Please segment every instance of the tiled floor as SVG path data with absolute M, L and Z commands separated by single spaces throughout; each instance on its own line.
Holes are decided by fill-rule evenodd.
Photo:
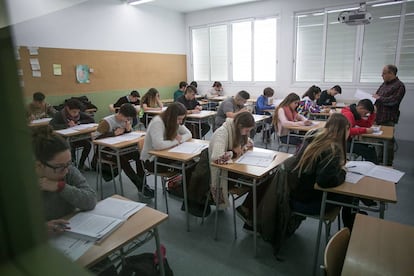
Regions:
M 192 275 L 202 276 L 225 275 L 311 275 L 312 269 L 313 255 L 317 230 L 317 221 L 310 219 L 305 220 L 300 227 L 292 237 L 287 240 L 280 253 L 281 261 L 276 260 L 272 253 L 271 245 L 258 238 L 258 257 L 253 257 L 253 241 L 252 236 L 242 231 L 242 220 L 237 219 L 238 240 L 234 240 L 233 232 L 232 213 L 231 209 L 219 213 L 219 239 L 214 241 L 214 210 L 202 226 L 200 225 L 201 219 L 190 216 L 191 232 L 186 232 L 185 221 L 185 213 L 180 210 L 182 201 L 170 196 L 169 201 L 170 218 L 159 227 L 161 240 L 167 250 L 167 257 L 174 274 L 179 276 Z M 385 215 L 385 219 L 400 222 L 406 224 L 414 225 L 414 216 L 412 212 L 414 205 L 413 197 L 414 193 L 414 164 L 413 160 L 414 146 L 413 142 L 398 141 L 399 147 L 394 164 L 395 168 L 407 173 L 397 185 L 398 203 L 389 205 Z M 125 176 L 125 196 L 133 200 L 138 200 L 136 188 Z M 137 253 L 154 251 L 155 242 L 149 242 L 137 251 Z M 108 182 L 105 186 L 104 194 L 109 197 L 113 192 L 112 183 Z M 94 172 L 86 172 L 92 186 L 95 187 L 96 176 Z M 159 210 L 165 211 L 164 201 L 159 199 Z M 255 146 L 262 146 L 261 136 L 255 139 Z M 276 149 L 274 141 L 269 148 Z M 157 196 L 162 199 L 162 194 L 160 189 Z M 332 233 L 337 229 L 336 223 L 332 228 Z M 377 212 L 369 215 L 378 216 Z M 151 206 L 152 200 L 147 204 Z

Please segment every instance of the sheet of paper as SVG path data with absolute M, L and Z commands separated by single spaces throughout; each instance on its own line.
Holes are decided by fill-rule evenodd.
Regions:
M 356 183 L 364 177 L 364 175 L 359 174 L 351 172 L 347 172 L 346 175 L 345 181 L 350 183 L 354 184 Z
M 87 124 L 81 124 L 73 127 L 70 129 L 79 130 L 77 131 L 82 130 L 95 127 L 99 125 L 96 123 L 89 123 Z
M 369 172 L 369 176 L 385 180 L 396 183 L 399 181 L 404 174 L 405 173 L 395 169 L 394 169 L 381 166 L 376 166 L 370 171 Z
M 276 156 L 276 153 L 266 153 L 260 152 L 248 151 L 242 155 L 239 159 L 237 159 L 235 163 L 248 165 L 264 167 L 268 167 L 272 162 Z
M 40 64 L 38 58 L 30 58 L 30 63 L 32 71 L 33 70 L 40 70 Z
M 112 144 L 111 145 L 123 142 L 129 141 L 140 138 L 140 137 L 145 135 L 145 133 L 132 132 L 128 133 L 114 137 L 110 137 L 102 139 L 100 139 L 98 140 L 108 144 Z
M 97 203 L 96 208 L 86 213 L 91 213 L 113 217 L 121 219 L 127 219 L 147 205 L 140 202 L 125 200 L 114 198 L 107 198 Z
M 75 238 L 65 234 L 63 234 L 56 237 L 49 239 L 49 243 L 55 248 L 62 252 L 65 255 L 73 261 L 75 261 L 87 251 L 94 243 L 91 241 Z
M 347 162 L 345 167 L 346 167 L 348 172 L 355 172 L 363 175 L 367 175 L 365 174 L 376 166 L 374 163 L 366 161 L 350 161 L 348 162 Z
M 381 131 L 374 132 L 371 134 L 375 135 L 379 135 L 378 136 L 383 134 L 383 131 L 379 130 Z
M 200 153 L 203 149 L 207 148 L 209 146 L 206 144 L 197 143 L 191 142 L 185 142 L 169 150 L 169 152 L 183 153 L 190 154 Z
M 37 123 L 50 122 L 48 121 L 52 120 L 52 118 L 44 118 L 40 119 L 36 119 L 31 121 L 31 123 L 35 124 Z
M 33 71 L 32 72 L 32 76 L 35 77 L 41 77 L 41 71 L 39 70 L 35 70 Z
M 358 89 L 357 89 L 354 95 L 354 97 L 361 100 L 363 99 L 367 99 L 371 100 L 372 103 L 375 103 L 376 99 L 371 95 L 373 94 L 370 94 L 362 90 Z
M 79 131 L 73 128 L 68 128 L 66 129 L 56 130 L 56 133 L 58 133 L 62 135 L 64 135 L 76 133 Z
M 125 221 L 123 220 L 106 216 L 95 215 L 87 212 L 80 212 L 70 219 L 69 220 L 69 226 L 71 227 L 68 231 L 68 233 L 78 234 L 82 235 L 86 239 L 93 240 L 97 240 L 103 238 L 121 225 Z

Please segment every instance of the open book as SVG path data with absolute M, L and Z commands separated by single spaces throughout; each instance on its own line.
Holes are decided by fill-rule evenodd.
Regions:
M 145 206 L 145 204 L 137 202 L 113 198 L 107 198 L 107 199 L 100 201 L 93 210 L 85 212 L 81 212 L 77 214 L 69 220 L 69 226 L 71 227 L 67 232 L 72 235 L 88 240 L 94 241 L 101 240 L 118 228 L 126 220 Z
M 243 164 L 257 166 L 263 167 L 267 167 L 272 163 L 276 156 L 276 152 L 262 152 L 248 151 L 245 153 L 239 158 L 234 163 Z
M 169 150 L 169 152 L 183 153 L 188 154 L 194 154 L 199 153 L 204 149 L 208 147 L 208 144 L 197 143 L 193 142 L 185 142 Z
M 368 161 L 350 161 L 346 163 L 347 172 L 350 173 L 360 175 L 368 176 L 396 183 L 399 181 L 404 174 L 404 172 L 391 168 L 380 166 Z

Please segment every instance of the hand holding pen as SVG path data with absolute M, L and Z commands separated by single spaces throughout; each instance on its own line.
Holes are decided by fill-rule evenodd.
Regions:
M 63 219 L 57 219 L 55 220 L 51 220 L 47 222 L 47 228 L 48 234 L 54 234 L 61 233 L 69 229 L 70 229 L 68 221 Z

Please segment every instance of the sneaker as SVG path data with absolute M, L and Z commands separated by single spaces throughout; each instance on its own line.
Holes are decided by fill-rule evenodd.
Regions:
M 236 213 L 239 218 L 246 224 L 252 225 L 252 221 L 249 217 L 248 213 L 248 209 L 241 205 L 236 208 Z
M 360 199 L 362 203 L 368 207 L 377 206 L 377 202 L 375 201 L 374 200 L 361 198 L 362 199 Z
M 367 215 L 369 214 L 365 211 L 359 210 L 358 213 L 363 215 Z
M 144 197 L 149 198 L 154 198 L 154 190 L 147 185 L 144 186 L 144 191 L 143 193 Z
M 188 201 L 189 210 L 187 211 L 192 215 L 198 217 L 203 217 L 204 208 L 204 204 L 200 204 L 196 202 Z M 209 216 L 211 212 L 211 208 L 208 204 L 207 207 L 205 217 Z M 182 211 L 185 211 L 185 206 L 183 201 L 181 208 Z
M 253 226 L 247 223 L 244 223 L 242 230 L 246 233 L 249 234 L 253 235 L 254 234 L 254 230 Z M 256 236 L 260 236 L 260 234 L 258 230 L 256 233 Z

